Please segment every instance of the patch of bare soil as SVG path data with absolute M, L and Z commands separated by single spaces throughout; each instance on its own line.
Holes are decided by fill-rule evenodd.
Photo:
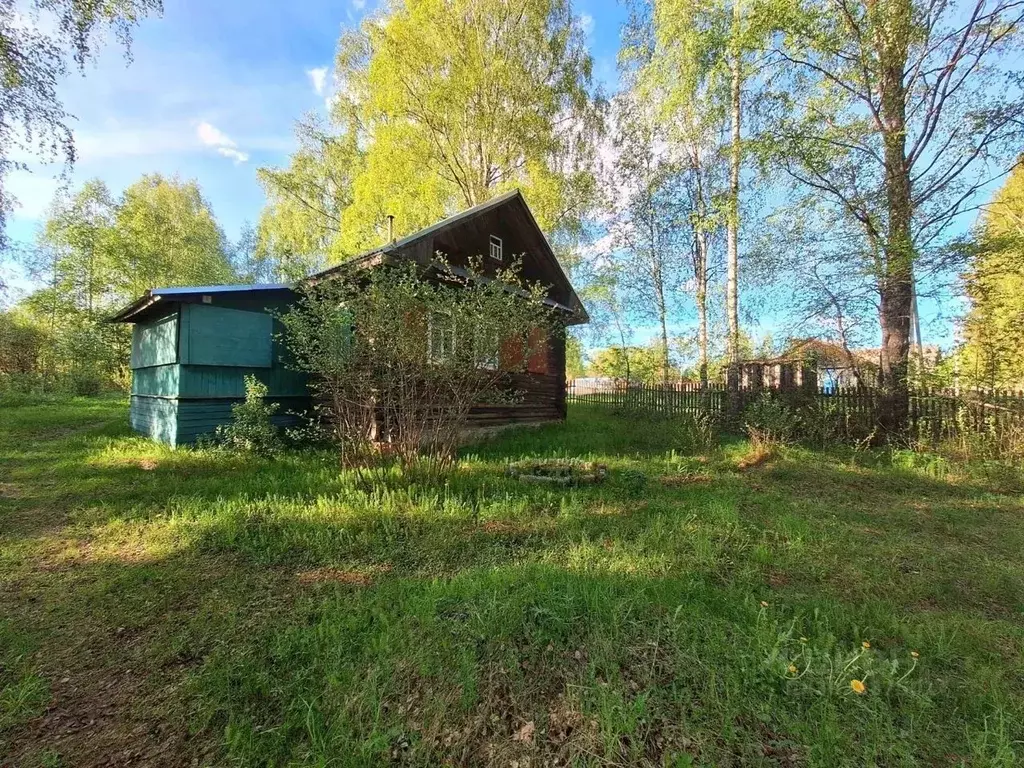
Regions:
M 137 674 L 131 669 L 95 669 L 79 671 L 66 670 L 61 677 L 50 681 L 52 696 L 49 706 L 42 715 L 21 727 L 8 744 L 8 761 L 0 763 L 5 768 L 32 764 L 42 753 L 59 755 L 62 766 L 81 768 L 121 767 L 150 768 L 181 766 L 210 765 L 213 746 L 190 739 L 185 724 L 154 716 L 161 708 L 158 701 L 154 703 L 144 674 Z M 168 676 L 157 699 L 166 698 L 180 684 L 177 678 Z M 144 709 L 136 704 L 144 695 L 148 700 Z
M 362 587 L 371 586 L 374 580 L 374 573 L 325 567 L 298 572 L 296 577 L 300 584 L 307 586 L 328 583 L 336 583 Z
M 12 500 L 21 498 L 22 494 L 21 489 L 13 483 L 4 482 L 0 482 L 0 499 L 10 499 Z
M 775 451 L 770 448 L 754 448 L 736 463 L 737 469 L 741 471 L 747 471 L 764 465 L 770 461 L 775 457 Z
M 661 485 L 669 488 L 684 487 L 690 485 L 710 483 L 712 479 L 710 475 L 705 473 L 678 473 L 680 474 L 665 475 L 659 478 Z

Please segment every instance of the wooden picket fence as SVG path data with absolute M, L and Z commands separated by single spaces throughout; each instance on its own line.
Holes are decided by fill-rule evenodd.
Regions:
M 695 382 L 682 382 L 665 385 L 578 380 L 567 383 L 567 402 L 607 406 L 627 411 L 640 411 L 667 415 L 706 413 L 724 416 L 732 409 L 740 412 L 764 391 L 775 391 L 785 397 L 799 398 L 804 406 L 817 405 L 834 413 L 845 425 L 849 434 L 869 434 L 877 422 L 880 403 L 878 390 L 865 387 L 819 388 L 786 391 L 767 389 L 738 389 L 732 393 L 724 383 L 709 383 L 704 391 Z M 917 434 L 937 439 L 964 433 L 1000 433 L 1011 429 L 1024 430 L 1024 391 L 1011 390 L 963 391 L 921 388 L 910 393 L 910 427 Z

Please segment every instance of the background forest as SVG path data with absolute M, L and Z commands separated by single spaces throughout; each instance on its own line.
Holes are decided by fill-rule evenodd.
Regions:
M 400 236 L 513 188 L 521 188 L 594 319 L 570 344 L 570 375 L 628 376 L 639 381 L 715 380 L 728 360 L 778 354 L 792 338 L 825 338 L 848 350 L 871 347 L 879 361 L 881 388 L 896 394 L 910 387 L 912 347 L 921 342 L 919 301 L 962 314 L 933 374 L 942 383 L 1003 388 L 1024 386 L 1024 207 L 1020 6 L 1007 0 L 952 4 L 905 0 L 858 4 L 828 0 L 756 0 L 698 3 L 687 0 L 636 0 L 621 31 L 617 88 L 609 94 L 596 83 L 584 19 L 564 0 L 526 0 L 514 8 L 501 0 L 394 0 L 341 33 L 333 69 L 329 108 L 297 119 L 294 152 L 286 165 L 257 170 L 267 201 L 255 224 L 228 238 L 196 181 L 149 173 L 119 192 L 97 180 L 65 185 L 51 205 L 32 245 L 6 243 L 6 256 L 32 279 L 29 293 L 6 287 L 0 321 L 0 391 L 69 389 L 82 393 L 128 386 L 126 329 L 101 322 L 114 310 L 155 286 L 291 281 L 385 242 L 389 214 Z M 5 97 L 21 108 L 24 124 L 61 139 L 27 148 L 72 166 L 75 139 L 55 94 L 31 89 L 23 59 L 64 73 L 69 64 L 6 27 L 5 38 L 26 56 L 4 59 L 5 72 L 24 80 Z M 91 33 L 109 27 L 126 39 L 139 15 L 158 9 L 157 4 L 124 2 L 98 16 L 69 1 L 66 19 L 91 21 L 70 57 L 78 65 L 92 57 Z M 9 133 L 4 140 L 5 173 L 26 146 Z M 241 155 L 225 137 L 218 150 L 228 158 Z

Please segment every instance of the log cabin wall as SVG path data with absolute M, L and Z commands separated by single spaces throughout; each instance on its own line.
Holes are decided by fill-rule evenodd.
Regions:
M 506 373 L 503 382 L 503 389 L 514 391 L 519 395 L 515 402 L 481 403 L 473 408 L 469 417 L 469 427 L 476 428 L 502 426 L 508 424 L 564 420 L 566 415 L 565 334 L 560 331 L 550 335 L 540 352 L 530 357 L 525 370 Z

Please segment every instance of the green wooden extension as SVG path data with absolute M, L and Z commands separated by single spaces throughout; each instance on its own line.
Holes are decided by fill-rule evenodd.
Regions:
M 275 337 L 282 329 L 271 313 L 286 308 L 293 296 L 284 286 L 227 286 L 190 290 L 186 293 L 150 293 L 150 303 L 140 306 L 141 300 L 114 319 L 134 323 L 131 359 L 133 373 L 130 418 L 134 430 L 173 446 L 189 443 L 231 421 L 231 407 L 244 397 L 244 377 L 251 373 L 268 386 L 268 399 L 282 403 L 276 418 L 283 425 L 296 421 L 295 414 L 309 407 L 309 394 L 304 375 L 285 367 L 283 344 Z

